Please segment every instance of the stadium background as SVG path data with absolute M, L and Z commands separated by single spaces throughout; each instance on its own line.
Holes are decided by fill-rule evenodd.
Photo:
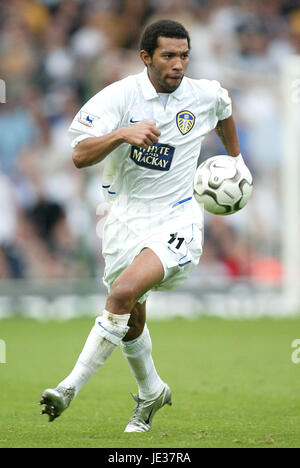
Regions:
M 67 132 L 71 120 L 84 102 L 107 84 L 143 69 L 137 50 L 140 35 L 146 25 L 159 18 L 170 18 L 182 22 L 190 32 L 192 43 L 191 62 L 187 73 L 189 77 L 217 79 L 232 95 L 242 154 L 254 176 L 255 188 L 252 200 L 244 210 L 231 217 L 206 216 L 204 252 L 200 264 L 186 285 L 177 292 L 172 307 L 168 307 L 168 315 L 209 313 L 227 317 L 234 316 L 280 315 L 284 313 L 280 294 L 283 276 L 282 249 L 281 182 L 283 148 L 282 102 L 280 79 L 282 67 L 292 54 L 300 54 L 300 9 L 298 0 L 166 0 L 162 2 L 157 0 L 2 0 L 0 7 L 0 78 L 6 83 L 6 100 L 0 106 L 0 318 L 15 314 L 41 318 L 56 317 L 71 317 L 83 314 L 95 315 L 102 307 L 105 293 L 102 283 L 103 259 L 101 253 L 101 228 L 108 210 L 101 191 L 101 165 L 79 171 L 73 166 Z M 199 161 L 211 155 L 224 154 L 224 149 L 213 132 L 205 140 Z M 153 293 L 154 308 L 150 308 L 150 315 L 160 317 L 166 314 L 165 300 L 170 301 L 173 296 Z
M 282 72 L 292 56 L 300 53 L 300 0 L 110 0 L 1 0 L 0 6 L 0 447 L 153 447 L 299 447 L 299 374 L 300 352 L 299 319 L 299 256 L 298 241 L 300 234 L 299 158 L 294 157 L 297 169 L 286 160 L 293 158 L 291 142 L 295 140 L 299 156 L 299 113 L 291 133 L 287 158 L 285 129 L 291 127 L 285 108 L 300 113 L 300 67 L 282 81 Z M 172 388 L 173 406 L 158 413 L 151 432 L 143 435 L 121 433 L 131 414 L 133 402 L 129 393 L 137 388 L 120 350 L 115 351 L 108 362 L 82 390 L 65 415 L 51 425 L 40 413 L 39 399 L 42 391 L 62 380 L 70 371 L 96 316 L 103 310 L 106 292 L 102 284 L 101 228 L 108 210 L 101 192 L 101 165 L 82 170 L 74 169 L 66 131 L 81 104 L 105 85 L 143 69 L 137 53 L 138 39 L 145 25 L 158 18 L 172 18 L 183 22 L 191 33 L 192 49 L 189 77 L 218 79 L 232 94 L 242 153 L 254 176 L 255 188 L 251 202 L 239 213 L 230 217 L 206 216 L 204 253 L 200 264 L 186 285 L 175 292 L 153 293 L 148 304 L 149 327 L 153 344 L 153 356 L 159 373 Z M 293 275 L 286 275 L 287 248 L 296 268 L 293 309 L 288 307 L 283 293 Z M 200 158 L 225 152 L 213 132 L 206 138 Z M 298 196 L 290 196 L 289 185 Z

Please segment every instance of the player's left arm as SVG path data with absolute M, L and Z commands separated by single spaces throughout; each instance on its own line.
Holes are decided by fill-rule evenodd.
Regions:
M 231 116 L 223 120 L 219 120 L 216 127 L 215 126 L 215 131 L 218 136 L 223 144 L 227 152 L 227 154 L 234 157 L 240 155 L 240 149 L 239 144 L 236 127 L 233 117 Z

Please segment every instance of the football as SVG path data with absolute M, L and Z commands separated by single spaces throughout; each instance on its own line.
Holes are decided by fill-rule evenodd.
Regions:
M 253 181 L 252 176 L 248 168 L 242 159 L 220 154 L 219 156 L 210 157 L 197 168 L 194 178 L 194 196 L 198 203 L 202 204 L 207 211 L 213 214 L 220 215 L 229 215 L 235 213 L 243 208 L 247 203 L 251 197 L 253 186 Z

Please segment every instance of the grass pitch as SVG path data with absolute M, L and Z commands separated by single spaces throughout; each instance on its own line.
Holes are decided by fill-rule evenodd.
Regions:
M 154 362 L 161 376 L 172 388 L 174 406 L 162 408 L 154 418 L 152 431 L 148 433 L 126 434 L 122 432 L 131 415 L 135 403 L 128 392 L 136 392 L 136 385 L 121 351 L 117 349 L 103 367 L 85 386 L 66 412 L 52 423 L 48 423 L 48 417 L 40 414 L 39 397 L 45 388 L 54 386 L 71 371 L 94 321 L 86 318 L 63 322 L 43 323 L 27 319 L 8 319 L 0 321 L 0 338 L 6 342 L 6 364 L 0 364 L 0 448 L 26 447 L 35 448 L 77 447 L 96 448 L 143 448 L 278 447 L 293 448 L 300 447 L 299 419 L 300 415 L 300 365 L 292 362 L 292 341 L 300 337 L 300 319 L 225 320 L 214 318 L 203 318 L 191 321 L 180 319 L 148 323 L 152 338 Z

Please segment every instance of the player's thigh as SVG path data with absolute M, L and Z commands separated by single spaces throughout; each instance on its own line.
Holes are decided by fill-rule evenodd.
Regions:
M 162 281 L 164 277 L 164 269 L 161 261 L 157 255 L 149 248 L 144 248 L 137 256 L 134 260 L 120 275 L 114 282 L 108 298 L 112 301 L 118 301 L 119 300 L 132 302 L 132 307 L 138 300 L 141 297 L 156 284 Z

